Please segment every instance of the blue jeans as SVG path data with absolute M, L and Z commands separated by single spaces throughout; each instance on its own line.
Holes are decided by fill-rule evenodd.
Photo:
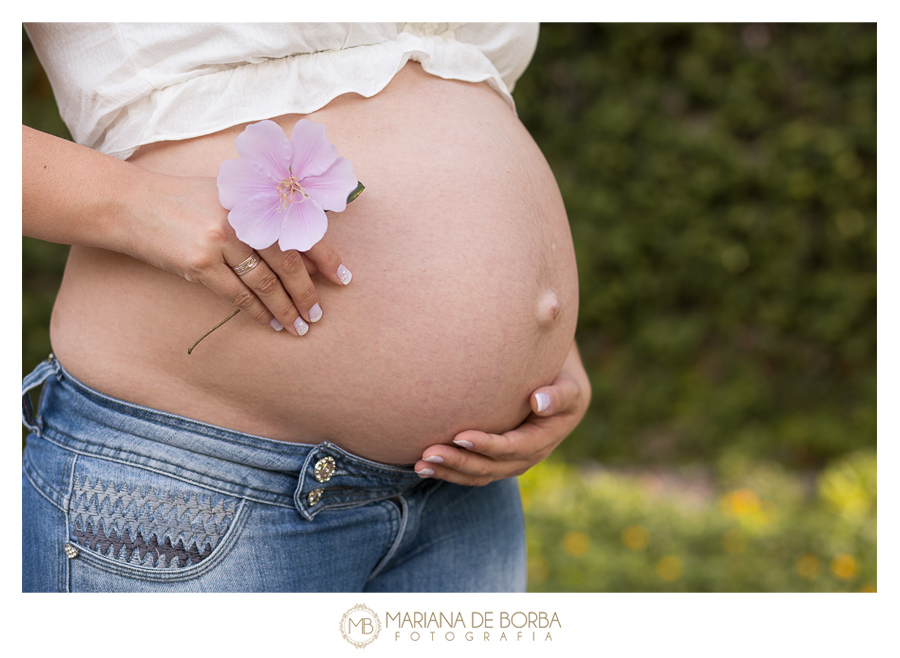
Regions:
M 480 488 L 420 479 L 410 467 L 381 464 L 355 456 L 328 442 L 314 445 L 288 443 L 244 434 L 111 398 L 76 381 L 52 356 L 23 381 L 23 419 L 31 431 L 23 457 L 23 591 L 100 592 L 348 591 L 365 592 L 453 591 L 525 591 L 524 521 L 516 479 L 502 480 Z M 36 418 L 27 391 L 44 383 Z

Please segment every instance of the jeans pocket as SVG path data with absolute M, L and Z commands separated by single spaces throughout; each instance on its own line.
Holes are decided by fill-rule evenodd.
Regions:
M 67 518 L 69 540 L 77 549 L 77 560 L 114 576 L 154 582 L 171 582 L 191 579 L 204 575 L 224 560 L 235 545 L 248 512 L 246 500 L 139 466 L 82 455 L 78 457 L 73 468 Z

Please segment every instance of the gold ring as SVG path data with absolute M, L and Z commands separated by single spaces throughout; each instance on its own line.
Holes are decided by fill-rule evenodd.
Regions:
M 255 252 L 237 266 L 232 269 L 240 276 L 249 272 L 257 266 L 260 262 L 260 258 Z

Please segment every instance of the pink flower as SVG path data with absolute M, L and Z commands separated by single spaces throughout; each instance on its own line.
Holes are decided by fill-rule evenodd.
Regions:
M 229 211 L 228 220 L 240 240 L 257 250 L 266 248 L 277 242 L 282 250 L 307 251 L 323 237 L 327 228 L 326 210 L 338 212 L 345 210 L 349 196 L 357 187 L 357 181 L 352 165 L 347 159 L 338 157 L 336 147 L 327 140 L 325 126 L 303 119 L 296 124 L 289 140 L 277 124 L 268 120 L 249 125 L 236 139 L 235 146 L 242 159 L 223 161 L 217 180 L 220 202 Z

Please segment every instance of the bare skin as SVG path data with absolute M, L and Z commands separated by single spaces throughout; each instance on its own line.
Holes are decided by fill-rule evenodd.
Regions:
M 223 160 L 237 157 L 233 142 L 243 125 L 204 137 L 143 147 L 125 166 L 112 212 L 96 214 L 88 228 L 61 212 L 40 212 L 38 197 L 23 186 L 25 215 L 33 218 L 25 233 L 73 245 L 50 328 L 54 352 L 76 378 L 115 397 L 240 431 L 284 441 L 311 443 L 329 440 L 361 456 L 387 463 L 411 463 L 428 456 L 434 476 L 474 484 L 512 475 L 546 455 L 575 426 L 586 408 L 590 390 L 572 343 L 577 312 L 577 280 L 572 243 L 561 198 L 549 168 L 530 136 L 499 96 L 485 85 L 440 80 L 411 63 L 380 93 L 369 100 L 346 94 L 306 118 L 324 124 L 340 155 L 350 159 L 368 190 L 342 214 L 331 214 L 325 252 L 300 260 L 275 252 L 262 255 L 282 286 L 261 294 L 262 278 L 246 282 L 227 270 L 248 255 L 224 235 L 224 211 L 218 204 L 214 179 Z M 256 290 L 254 305 L 215 332 L 188 357 L 186 347 L 235 308 L 234 283 Z M 294 330 L 292 318 L 305 317 L 316 302 L 325 313 L 302 337 Z M 532 392 L 550 383 L 556 405 L 537 414 Z M 452 439 L 476 428 L 470 454 Z M 354 273 L 351 285 L 342 286 L 335 269 L 341 262 Z M 300 115 L 273 118 L 289 133 Z M 221 247 L 218 261 L 210 256 L 209 240 Z M 287 331 L 275 332 L 268 323 L 278 318 Z M 313 293 L 300 274 L 311 269 Z M 549 430 L 540 423 L 555 416 Z
M 415 470 L 422 477 L 432 477 L 468 486 L 483 486 L 495 480 L 521 475 L 534 465 L 544 460 L 575 428 L 583 418 L 590 403 L 591 387 L 577 349 L 574 345 L 559 374 L 551 384 L 537 389 L 530 398 L 532 412 L 521 425 L 502 434 L 494 434 L 476 430 L 463 431 L 455 436 L 452 445 L 437 444 L 426 449 L 422 459 L 416 463 Z M 544 406 L 538 403 L 538 395 L 546 396 Z

